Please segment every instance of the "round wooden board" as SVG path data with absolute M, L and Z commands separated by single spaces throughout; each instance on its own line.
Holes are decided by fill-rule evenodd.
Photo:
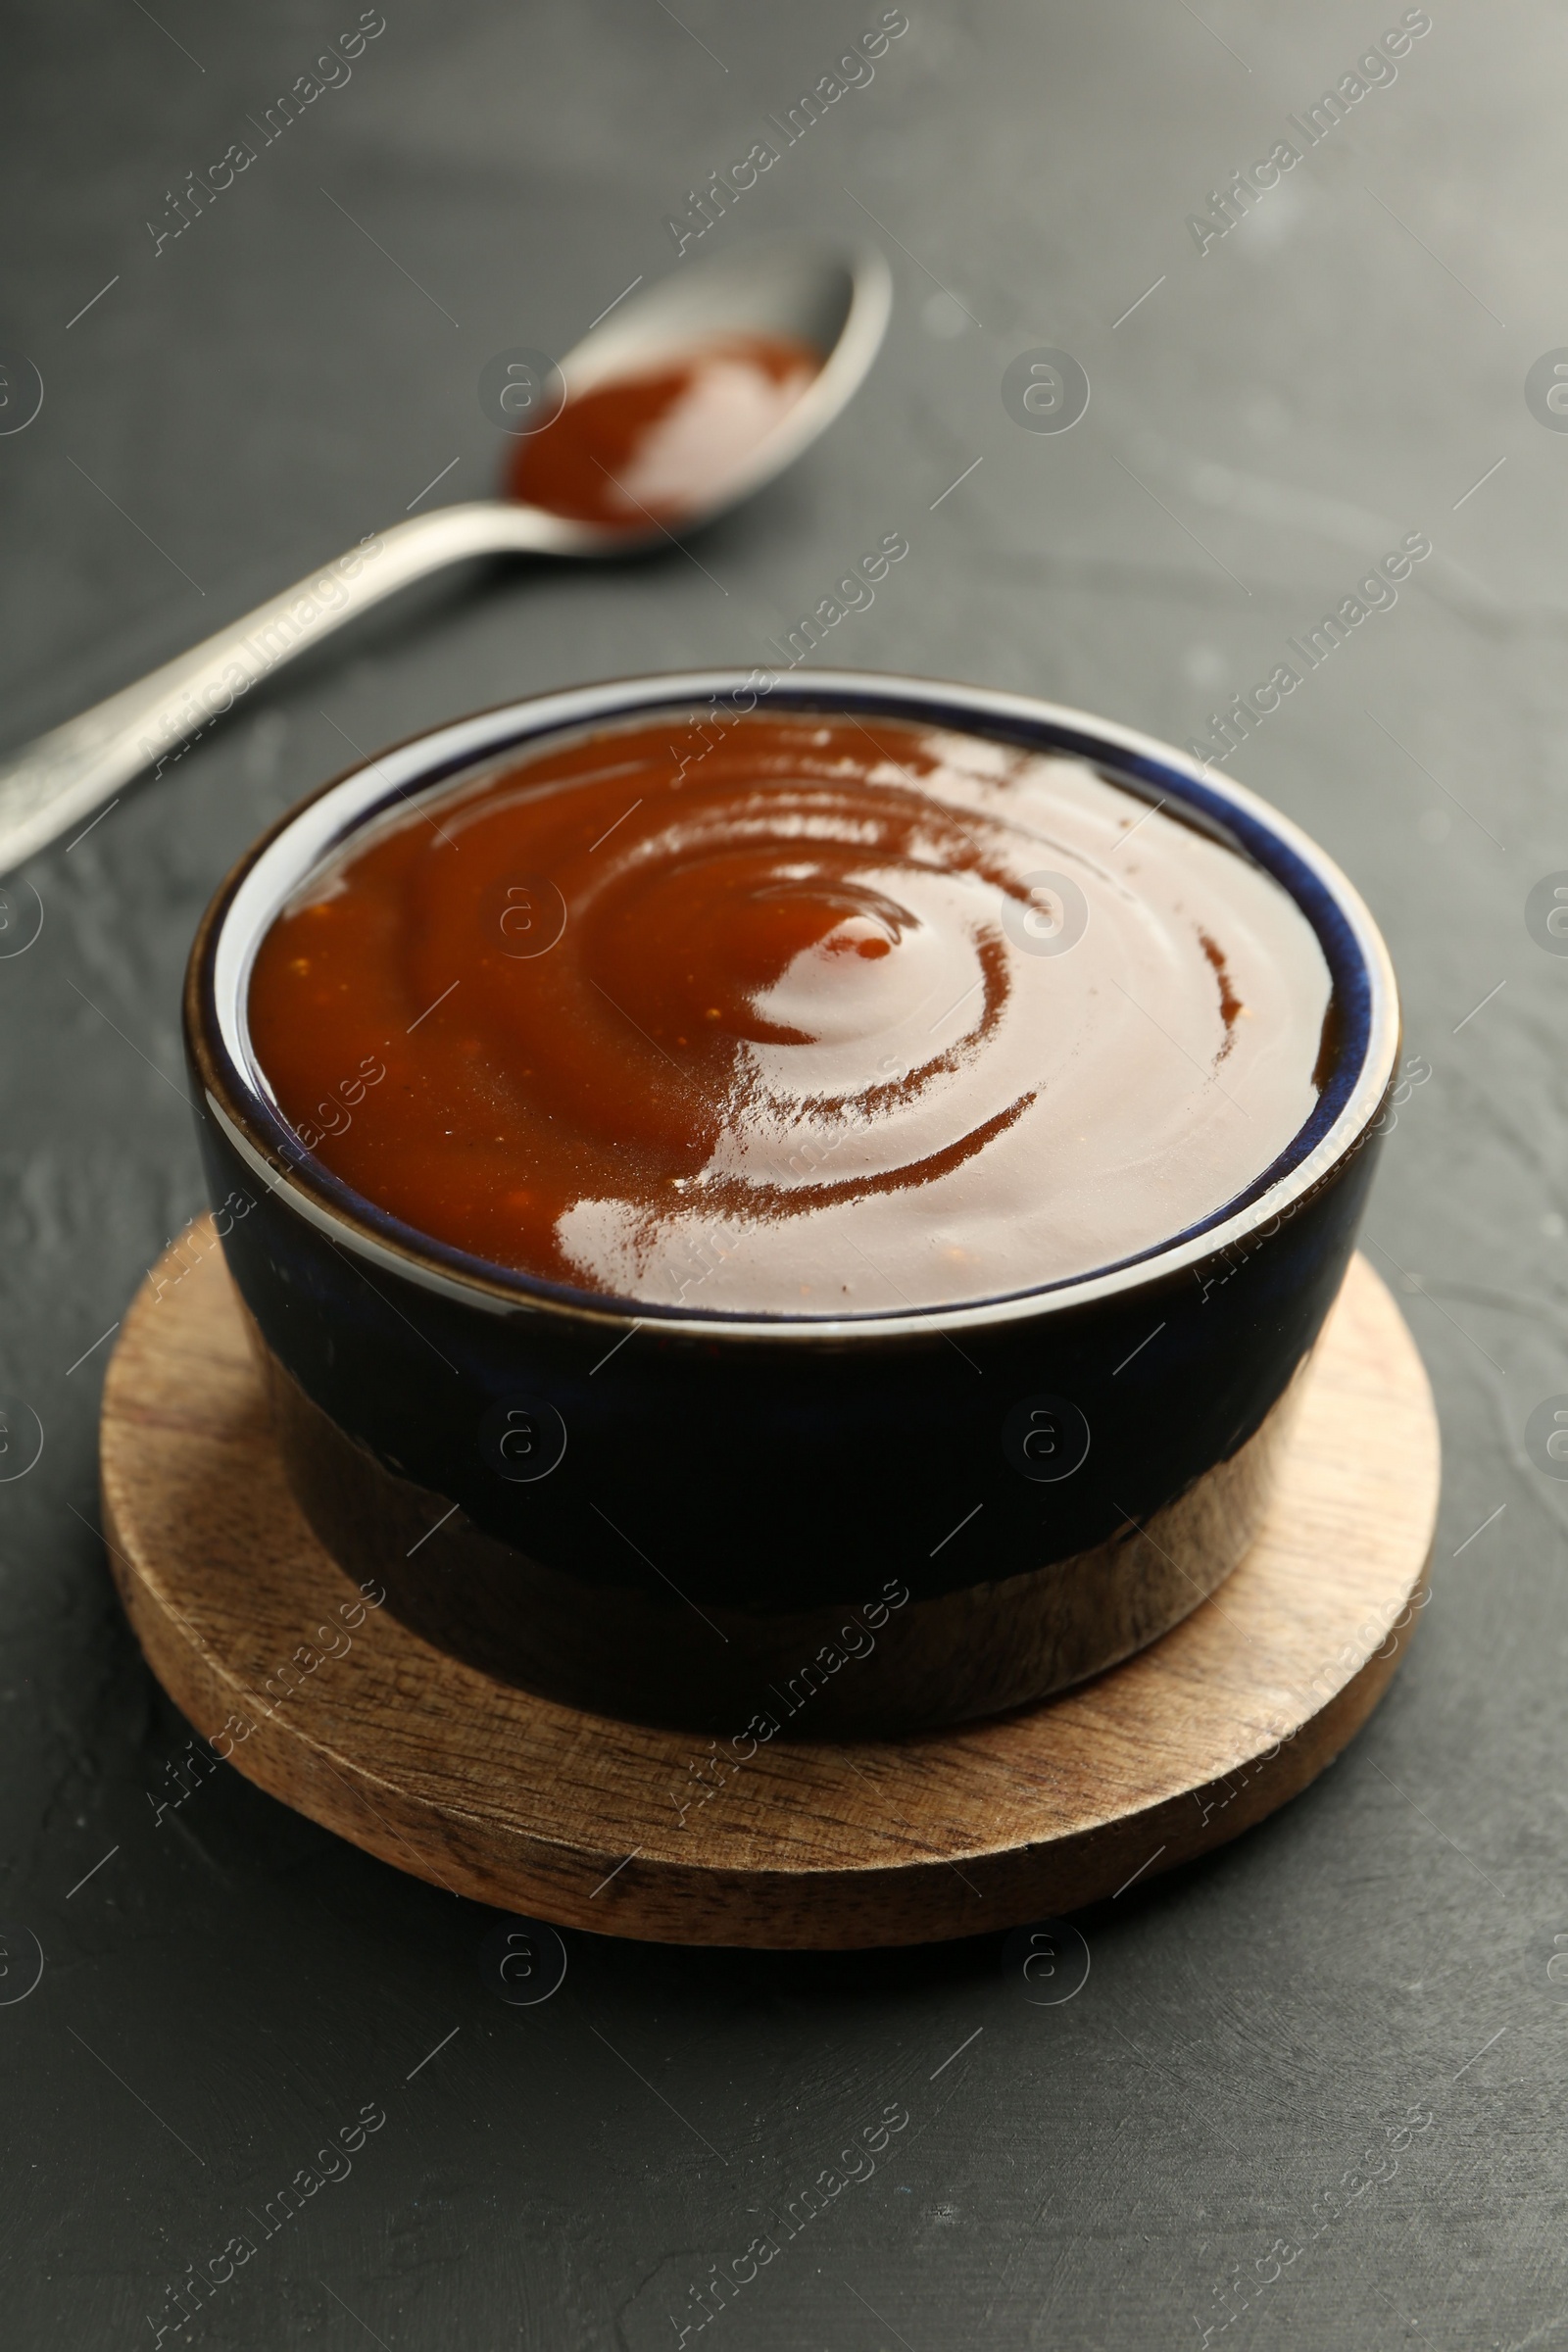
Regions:
M 355 1590 L 308 1531 L 284 1484 L 231 1285 L 209 1219 L 172 1249 L 129 1309 L 105 1385 L 101 1454 L 105 1527 L 116 1580 L 146 1657 L 186 1717 L 261 1788 L 389 1863 L 483 1902 L 577 1928 L 660 1941 L 835 1949 L 930 1941 L 1007 1928 L 1083 1906 L 1223 1842 L 1287 1801 L 1330 1762 L 1371 1713 L 1417 1620 L 1439 1498 L 1439 1433 L 1425 1373 L 1393 1298 L 1362 1258 L 1354 1261 L 1317 1352 L 1265 1534 L 1215 1596 L 1144 1653 L 1051 1702 L 1002 1718 L 899 1742 L 768 1742 L 742 1764 L 730 1743 L 642 1727 L 539 1700 L 446 1655 L 377 1609 L 278 1706 L 260 1694 L 287 1660 L 319 1655 Z

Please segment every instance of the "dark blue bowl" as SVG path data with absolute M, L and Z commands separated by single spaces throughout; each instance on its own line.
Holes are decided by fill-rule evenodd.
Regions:
M 734 1740 L 916 1728 L 1018 1706 L 1102 1668 L 1174 1625 L 1234 1567 L 1258 1528 L 1300 1377 L 1353 1247 L 1399 1044 L 1396 991 L 1385 947 L 1359 896 L 1312 842 L 1246 790 L 1131 730 L 1024 698 L 967 687 L 853 673 L 796 672 L 764 689 L 770 710 L 846 711 L 937 724 L 1041 751 L 1073 753 L 1151 801 L 1166 796 L 1275 876 L 1311 921 L 1332 973 L 1339 1053 L 1315 1111 L 1285 1152 L 1206 1222 L 1094 1275 L 957 1307 L 818 1319 L 731 1315 L 606 1299 L 499 1268 L 410 1228 L 349 1188 L 298 1143 L 253 1055 L 244 1006 L 258 942 L 301 880 L 363 824 L 562 728 L 758 702 L 757 674 L 697 673 L 592 686 L 507 706 L 404 744 L 318 791 L 246 854 L 207 909 L 188 966 L 184 1018 L 204 1153 L 226 1254 L 269 1377 L 288 1478 L 317 1534 L 353 1577 L 380 1576 L 393 1608 L 431 1640 L 549 1696 L 602 1711 L 729 1733 Z

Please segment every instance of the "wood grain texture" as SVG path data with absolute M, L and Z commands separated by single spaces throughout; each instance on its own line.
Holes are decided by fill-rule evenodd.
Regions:
M 734 1743 L 631 1725 L 537 1699 L 431 1647 L 381 1608 L 369 1607 L 306 1528 L 277 1468 L 262 1384 L 210 1221 L 201 1220 L 154 1271 L 126 1316 L 105 1386 L 101 1457 L 106 1535 L 118 1588 L 151 1666 L 189 1719 L 261 1788 L 388 1862 L 479 1901 L 600 1933 L 676 1942 L 821 1949 L 924 1942 L 1005 1928 L 1078 1907 L 1229 1839 L 1308 1785 L 1368 1717 L 1417 1622 L 1439 1496 L 1439 1434 L 1425 1373 L 1395 1302 L 1364 1260 L 1355 1259 L 1314 1360 L 1264 1534 L 1218 1593 L 1149 1649 L 1063 1696 L 1004 1718 L 900 1741 Z

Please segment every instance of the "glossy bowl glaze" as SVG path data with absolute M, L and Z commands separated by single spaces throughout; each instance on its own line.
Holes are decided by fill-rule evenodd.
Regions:
M 662 676 L 538 697 L 439 729 L 355 768 L 284 817 L 234 868 L 202 920 L 187 973 L 185 1021 L 204 1155 L 224 1246 L 269 1380 L 287 1473 L 312 1528 L 351 1575 L 382 1578 L 393 1608 L 436 1642 L 566 1703 L 749 1740 L 907 1730 L 1015 1707 L 1101 1670 L 1181 1619 L 1236 1566 L 1259 1525 L 1301 1375 L 1353 1246 L 1398 1048 L 1396 992 L 1384 944 L 1355 891 L 1309 839 L 1248 792 L 1152 740 L 1080 713 L 987 690 L 871 675 L 801 672 Z M 273 1101 L 249 1040 L 245 1001 L 256 946 L 298 884 L 364 825 L 559 731 L 645 716 L 742 713 L 765 699 L 769 710 L 841 712 L 924 723 L 1080 758 L 1151 804 L 1163 798 L 1275 876 L 1312 924 L 1333 979 L 1339 1050 L 1314 1112 L 1285 1152 L 1216 1214 L 1130 1261 L 1046 1288 L 948 1308 L 821 1318 L 718 1314 L 589 1296 L 487 1263 L 413 1230 L 351 1190 L 304 1148 Z

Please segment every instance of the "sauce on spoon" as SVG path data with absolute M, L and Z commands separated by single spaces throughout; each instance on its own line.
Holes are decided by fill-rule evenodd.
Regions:
M 737 334 L 692 346 L 632 374 L 612 376 L 568 398 L 553 422 L 519 441 L 505 485 L 510 496 L 566 517 L 635 532 L 676 522 L 718 498 L 821 370 L 822 355 L 799 338 Z

